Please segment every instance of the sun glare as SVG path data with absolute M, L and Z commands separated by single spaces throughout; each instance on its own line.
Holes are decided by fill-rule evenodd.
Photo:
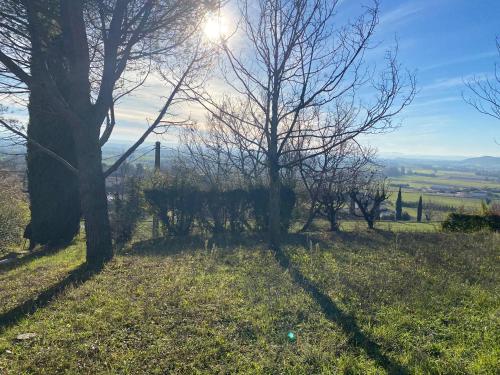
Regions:
M 228 26 L 225 17 L 219 14 L 215 14 L 207 17 L 203 26 L 203 30 L 205 35 L 207 39 L 213 42 L 216 42 L 224 38 L 227 34 L 228 30 Z

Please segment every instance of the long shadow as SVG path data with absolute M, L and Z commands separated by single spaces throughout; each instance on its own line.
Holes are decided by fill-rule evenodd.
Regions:
M 225 233 L 208 238 L 200 235 L 196 235 L 169 237 L 165 237 L 138 242 L 122 252 L 121 254 L 126 256 L 135 255 L 144 255 L 161 256 L 172 255 L 199 250 L 210 250 L 215 246 L 220 250 L 224 249 L 226 250 L 233 249 L 238 246 L 266 246 L 266 237 L 260 234 L 236 234 Z
M 288 271 L 294 281 L 304 289 L 320 306 L 326 317 L 331 321 L 340 325 L 349 338 L 349 344 L 354 346 L 361 347 L 367 354 L 371 358 L 379 365 L 385 369 L 389 374 L 409 374 L 409 371 L 403 366 L 390 360 L 381 350 L 380 345 L 375 342 L 362 332 L 354 317 L 342 311 L 331 299 L 328 295 L 323 292 L 312 282 L 308 279 L 296 268 L 292 264 L 290 259 L 282 249 L 278 248 L 273 251 L 276 259 L 280 266 Z
M 46 306 L 56 297 L 60 294 L 70 285 L 78 285 L 88 280 L 92 276 L 100 271 L 103 268 L 90 268 L 85 263 L 73 270 L 62 280 L 43 291 L 33 298 L 28 300 L 6 312 L 0 314 L 0 332 L 16 323 L 21 319 L 26 316 L 33 313 L 38 309 Z
M 35 259 L 39 258 L 56 253 L 61 250 L 66 248 L 64 245 L 59 247 L 44 247 L 38 250 L 32 252 L 24 256 L 15 258 L 9 258 L 13 260 L 6 262 L 0 263 L 0 272 L 5 272 L 10 270 L 21 266 Z

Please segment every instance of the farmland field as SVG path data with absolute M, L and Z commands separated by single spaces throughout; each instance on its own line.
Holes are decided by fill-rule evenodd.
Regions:
M 447 207 L 471 213 L 476 213 L 481 211 L 483 201 L 494 202 L 500 202 L 500 180 L 497 178 L 481 176 L 469 171 L 460 171 L 432 169 L 414 169 L 409 173 L 395 177 L 390 177 L 389 182 L 391 185 L 391 195 L 389 199 L 393 208 L 397 197 L 398 186 L 402 187 L 404 209 L 414 218 L 416 217 L 416 208 L 419 197 L 422 196 L 424 204 L 429 203 L 443 207 L 435 213 L 438 215 L 434 219 L 443 220 L 450 211 Z M 410 207 L 405 207 L 405 203 L 410 203 Z

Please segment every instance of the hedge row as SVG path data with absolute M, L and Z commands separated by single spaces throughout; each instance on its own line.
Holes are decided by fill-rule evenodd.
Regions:
M 485 230 L 500 231 L 500 216 L 496 215 L 469 215 L 465 214 L 451 213 L 446 220 L 442 224 L 442 228 L 444 231 L 457 232 L 471 232 Z
M 169 235 L 188 235 L 196 225 L 215 234 L 226 231 L 239 232 L 246 230 L 255 230 L 266 231 L 268 226 L 268 198 L 269 192 L 267 188 L 261 187 L 248 190 L 240 189 L 225 191 L 204 191 L 194 186 L 186 184 L 179 184 L 160 189 L 145 190 L 145 197 L 162 222 Z M 287 231 L 291 222 L 292 212 L 296 202 L 295 192 L 289 187 L 281 187 L 281 225 L 283 231 Z

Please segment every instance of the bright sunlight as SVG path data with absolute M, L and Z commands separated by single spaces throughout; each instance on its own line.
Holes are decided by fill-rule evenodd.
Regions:
M 208 16 L 204 23 L 203 28 L 204 33 L 209 40 L 213 42 L 217 42 L 218 41 L 226 36 L 228 32 L 228 28 L 227 19 L 219 13 L 217 14 L 213 14 Z

